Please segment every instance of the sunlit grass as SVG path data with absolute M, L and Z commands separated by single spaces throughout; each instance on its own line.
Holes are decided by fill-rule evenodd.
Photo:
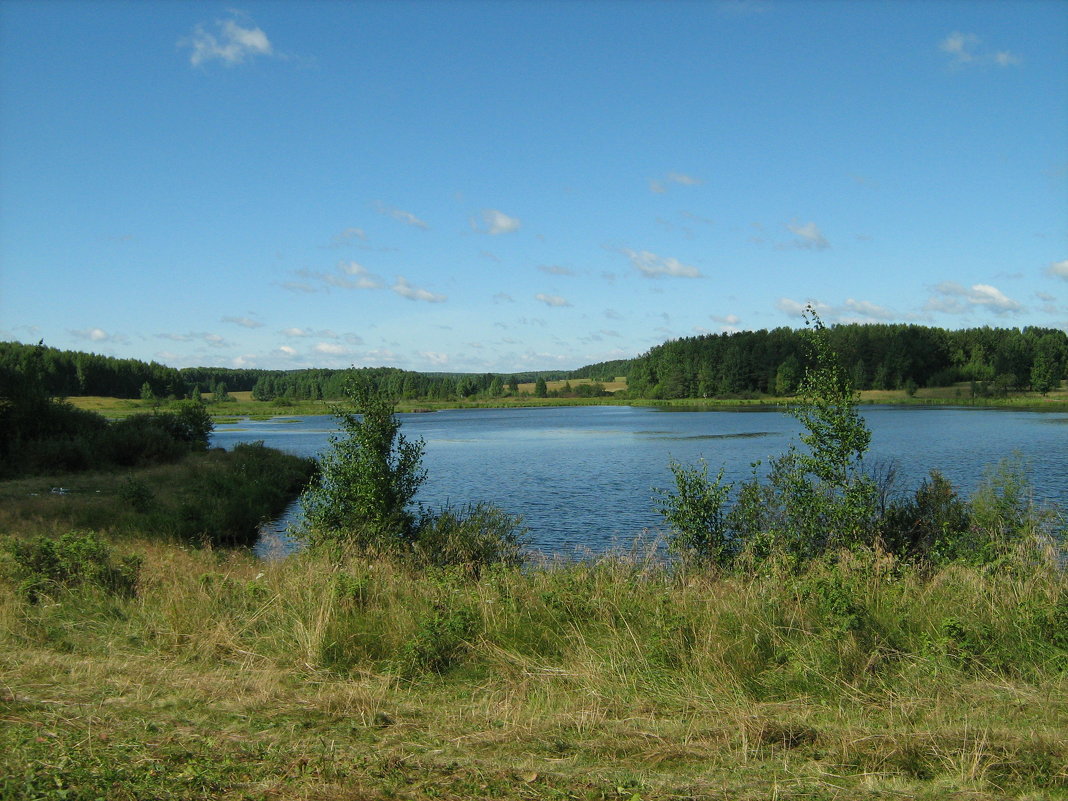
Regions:
M 935 571 L 908 567 L 881 553 L 842 554 L 798 572 L 774 561 L 752 574 L 721 574 L 694 567 L 673 569 L 635 554 L 583 562 L 486 571 L 476 580 L 456 570 L 421 571 L 383 555 L 353 554 L 336 561 L 314 553 L 263 563 L 244 551 L 196 550 L 127 535 L 112 547 L 144 557 L 138 596 L 127 601 L 87 592 L 59 592 L 45 603 L 29 604 L 0 581 L 0 797 L 69 797 L 110 788 L 108 797 L 235 798 L 639 798 L 1068 798 L 1068 647 L 1060 627 L 1068 618 L 1068 580 L 1052 554 L 992 569 L 952 566 Z

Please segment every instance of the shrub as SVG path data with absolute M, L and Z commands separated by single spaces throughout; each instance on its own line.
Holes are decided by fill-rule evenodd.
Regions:
M 400 423 L 394 414 L 395 400 L 364 377 L 353 375 L 345 384 L 345 393 L 352 410 L 335 407 L 334 412 L 347 436 L 331 438 L 331 450 L 320 459 L 318 480 L 303 493 L 302 501 L 312 544 L 388 545 L 411 540 L 416 528 L 416 520 L 409 508 L 426 475 L 421 466 L 424 443 L 408 441 L 400 431 Z
M 422 564 L 440 567 L 459 566 L 477 577 L 483 568 L 492 564 L 518 566 L 523 560 L 522 550 L 526 542 L 526 531 L 520 517 L 511 515 L 492 505 L 477 503 L 457 510 L 448 505 L 437 513 L 424 513 L 416 530 L 413 545 L 413 555 Z
M 32 604 L 59 589 L 96 588 L 107 594 L 127 598 L 135 596 L 141 561 L 138 557 L 130 556 L 115 558 L 109 546 L 91 533 L 70 532 L 55 540 L 42 537 L 27 541 L 11 540 L 4 544 L 11 561 L 10 572 L 20 594 Z

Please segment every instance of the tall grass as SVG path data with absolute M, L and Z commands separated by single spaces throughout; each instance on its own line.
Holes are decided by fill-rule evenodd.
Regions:
M 1068 796 L 1068 579 L 1051 544 L 986 567 L 957 564 L 927 569 L 872 550 L 841 551 L 805 565 L 767 561 L 756 571 L 723 573 L 706 567 L 617 555 L 580 563 L 486 569 L 476 575 L 458 568 L 428 568 L 365 551 L 341 556 L 307 553 L 265 564 L 244 554 L 123 539 L 114 549 L 142 557 L 136 597 L 128 598 L 85 585 L 56 586 L 52 596 L 31 604 L 10 581 L 0 586 L 0 683 L 17 725 L 6 732 L 8 769 L 45 770 L 36 726 L 58 726 L 46 701 L 59 699 L 71 733 L 64 746 L 70 783 L 89 783 L 97 763 L 77 744 L 94 724 L 110 739 L 93 741 L 95 754 L 158 760 L 162 734 L 135 735 L 149 718 L 166 732 L 190 729 L 215 743 L 215 751 L 190 751 L 218 794 L 264 787 L 271 774 L 285 773 L 286 788 L 264 793 L 340 799 L 346 786 L 425 797 L 705 797 L 729 787 L 729 797 L 782 797 L 858 797 L 869 792 L 937 798 L 961 791 L 984 797 L 1054 798 Z M 163 766 L 148 791 L 198 798 L 177 767 Z M 219 775 L 222 754 L 234 760 L 253 729 L 274 749 Z M 326 765 L 344 759 L 349 783 Z M 290 770 L 296 758 L 318 767 L 305 773 Z M 271 733 L 277 715 L 285 721 L 283 740 Z M 119 776 L 119 787 L 139 788 L 134 778 Z

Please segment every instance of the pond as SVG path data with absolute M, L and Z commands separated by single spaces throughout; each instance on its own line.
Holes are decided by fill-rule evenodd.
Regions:
M 629 544 L 639 535 L 657 533 L 663 522 L 654 505 L 655 488 L 671 488 L 670 460 L 689 463 L 705 458 L 713 473 L 722 465 L 729 481 L 751 476 L 752 464 L 779 455 L 799 439 L 800 423 L 777 409 L 675 412 L 646 407 L 592 406 L 462 410 L 398 415 L 408 439 L 424 439 L 427 479 L 417 500 L 432 508 L 485 501 L 524 518 L 533 547 L 542 552 L 568 556 L 587 550 L 595 552 Z M 932 468 L 941 471 L 966 497 L 978 487 L 987 469 L 1016 454 L 1024 460 L 1037 500 L 1068 506 L 1068 414 L 992 409 L 873 406 L 861 410 L 873 434 L 867 462 L 896 465 L 899 490 L 913 490 Z M 331 415 L 218 424 L 211 444 L 228 448 L 239 442 L 262 440 L 269 446 L 301 455 L 315 455 L 326 449 L 337 428 Z M 295 507 L 271 528 L 282 537 L 267 536 L 259 550 L 291 548 L 283 532 L 300 514 Z

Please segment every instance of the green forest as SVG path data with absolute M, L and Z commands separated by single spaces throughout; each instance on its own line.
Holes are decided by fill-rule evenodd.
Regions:
M 518 394 L 519 385 L 540 379 L 609 381 L 626 375 L 628 398 L 647 399 L 784 396 L 794 395 L 804 372 L 804 329 L 784 328 L 704 335 L 668 341 L 635 358 L 587 365 L 571 371 L 548 371 L 501 374 L 421 373 L 389 367 L 363 368 L 374 383 L 398 399 L 447 401 Z M 910 390 L 969 382 L 971 397 L 1001 396 L 1013 391 L 1049 392 L 1057 387 L 1068 369 L 1068 333 L 1054 328 L 973 328 L 954 330 L 907 324 L 848 324 L 829 327 L 828 335 L 855 390 Z M 196 398 L 202 393 L 224 398 L 229 391 L 251 391 L 254 400 L 334 400 L 342 397 L 347 369 L 262 370 L 214 367 L 174 368 L 159 364 L 5 341 L 0 344 L 0 396 L 26 376 L 32 376 L 54 396 L 104 396 L 135 399 Z

